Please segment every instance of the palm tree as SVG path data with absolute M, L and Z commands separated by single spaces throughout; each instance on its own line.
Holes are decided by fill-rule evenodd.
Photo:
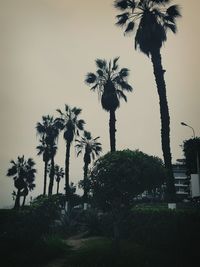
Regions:
M 37 156 L 38 155 L 43 155 L 44 167 L 44 180 L 43 195 L 46 195 L 47 177 L 47 171 L 48 163 L 51 157 L 50 151 L 50 147 L 49 146 L 45 141 L 44 135 L 39 141 L 41 144 L 35 148 L 38 150 Z
M 56 191 L 58 195 L 59 192 L 59 185 L 61 178 L 65 177 L 64 176 L 64 172 L 63 168 L 57 165 L 56 164 L 54 169 L 55 175 L 55 179 L 57 183 L 57 190 Z
M 80 108 L 76 108 L 76 107 L 71 108 L 67 105 L 65 105 L 65 111 L 63 112 L 59 109 L 56 111 L 60 114 L 60 118 L 57 118 L 57 120 L 62 126 L 63 131 L 64 129 L 64 138 L 66 142 L 66 148 L 65 167 L 65 192 L 67 199 L 68 201 L 69 199 L 69 172 L 70 152 L 70 148 L 75 136 L 78 135 L 80 130 L 83 130 L 85 121 L 78 119 L 78 117 L 81 113 L 82 110 Z
M 34 183 L 36 170 L 34 167 L 35 166 L 35 162 L 30 158 L 27 160 L 25 160 L 24 156 L 17 158 L 17 161 L 12 160 L 10 163 L 13 165 L 8 169 L 7 176 L 13 176 L 14 182 L 14 184 L 17 189 L 14 208 L 18 209 L 20 206 L 20 197 L 24 195 L 23 205 L 25 204 L 25 200 L 27 195 L 29 191 L 34 189 L 35 185 Z
M 142 0 L 138 1 L 132 0 L 115 0 L 115 7 L 124 12 L 116 17 L 118 20 L 117 25 L 125 27 L 125 33 L 128 33 L 132 31 L 136 28 L 135 41 L 135 48 L 140 50 L 149 57 L 150 57 L 153 65 L 153 69 L 159 97 L 160 105 L 161 127 L 161 136 L 162 148 L 165 166 L 169 173 L 167 183 L 167 194 L 169 198 L 173 198 L 175 194 L 174 178 L 173 176 L 170 143 L 170 119 L 166 91 L 166 86 L 164 76 L 165 71 L 162 66 L 161 53 L 161 48 L 163 44 L 167 39 L 167 30 L 170 30 L 174 33 L 176 33 L 176 18 L 181 16 L 177 5 L 173 5 L 167 8 L 166 5 L 170 3 L 170 0 Z M 138 20 L 138 26 L 135 25 Z
M 88 192 L 87 187 L 88 169 L 90 163 L 92 158 L 94 160 L 100 153 L 102 150 L 101 145 L 102 144 L 97 141 L 100 137 L 92 138 L 91 133 L 86 131 L 84 131 L 84 133 L 83 137 L 80 138 L 80 140 L 76 140 L 77 144 L 76 143 L 77 155 L 78 157 L 84 150 L 84 169 L 83 167 L 84 172 L 84 176 L 83 185 L 84 193 L 83 198 L 85 204 L 87 202 L 87 198 Z
M 122 98 L 127 102 L 127 98 L 123 91 L 132 92 L 132 87 L 128 84 L 127 79 L 129 75 L 129 70 L 126 68 L 119 69 L 117 62 L 119 58 L 116 58 L 112 61 L 106 62 L 105 60 L 97 59 L 96 62 L 97 69 L 96 74 L 92 73 L 88 73 L 86 77 L 85 82 L 89 85 L 93 85 L 90 89 L 94 91 L 97 90 L 101 98 L 101 102 L 103 109 L 110 113 L 109 129 L 110 137 L 110 144 L 111 152 L 116 150 L 116 141 L 115 136 L 116 128 L 115 123 L 116 125 L 116 118 L 115 113 L 116 109 L 120 107 L 120 98 Z
M 42 123 L 38 122 L 36 126 L 37 133 L 42 137 L 42 140 L 44 140 L 45 144 L 48 148 L 48 151 L 51 162 L 50 179 L 48 191 L 48 195 L 52 195 L 53 188 L 54 182 L 54 167 L 55 165 L 54 160 L 56 153 L 57 149 L 56 142 L 58 138 L 59 132 L 61 128 L 61 126 L 59 122 L 51 116 L 47 115 L 42 117 Z

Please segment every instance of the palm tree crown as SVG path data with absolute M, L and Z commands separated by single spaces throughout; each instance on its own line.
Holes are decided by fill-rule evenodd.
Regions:
M 138 1 L 132 0 L 115 0 L 115 7 L 120 10 L 125 11 L 121 14 L 117 15 L 117 25 L 124 27 L 125 34 L 129 33 L 136 28 L 135 43 L 135 48 L 139 48 L 142 52 L 149 56 L 154 49 L 160 49 L 167 38 L 166 33 L 169 28 L 175 34 L 177 30 L 176 23 L 176 18 L 181 16 L 178 5 L 173 5 L 167 8 L 165 6 L 171 2 L 170 0 L 142 0 Z M 138 25 L 136 25 L 136 21 L 139 21 Z
M 93 160 L 97 157 L 95 156 L 99 156 L 101 151 L 102 151 L 101 142 L 100 144 L 97 140 L 101 137 L 92 138 L 91 133 L 86 131 L 84 131 L 84 133 L 83 137 L 80 138 L 80 140 L 76 139 L 77 145 L 76 143 L 77 155 L 78 157 L 84 150 L 84 162 L 87 162 L 89 165 L 91 162 L 91 160 Z
M 71 108 L 67 105 L 65 105 L 65 112 L 63 112 L 59 109 L 57 109 L 57 111 L 60 115 L 60 118 L 57 119 L 58 123 L 59 121 L 62 126 L 62 129 L 64 129 L 64 139 L 69 142 L 71 142 L 74 140 L 74 136 L 77 135 L 79 135 L 79 131 L 82 130 L 83 130 L 85 122 L 81 119 L 78 119 L 78 117 L 81 113 L 82 110 L 79 108 L 75 107 Z
M 129 75 L 129 70 L 126 68 L 119 69 L 117 62 L 119 58 L 118 56 L 117 58 L 115 58 L 111 61 L 107 62 L 106 60 L 98 59 L 96 61 L 97 70 L 95 74 L 93 73 L 88 73 L 86 77 L 85 81 L 88 85 L 92 85 L 91 90 L 98 90 L 99 95 L 101 98 L 102 107 L 107 111 L 113 110 L 115 111 L 120 105 L 120 98 L 122 98 L 126 101 L 127 101 L 127 97 L 125 95 L 123 91 L 127 91 L 130 92 L 132 91 L 132 87 L 128 84 L 127 79 Z
M 42 136 L 43 140 L 46 144 L 53 145 L 57 139 L 59 134 L 59 131 L 61 126 L 58 121 L 53 118 L 53 116 L 46 115 L 48 116 L 42 116 L 42 123 L 38 122 L 36 126 L 37 133 L 41 136 Z

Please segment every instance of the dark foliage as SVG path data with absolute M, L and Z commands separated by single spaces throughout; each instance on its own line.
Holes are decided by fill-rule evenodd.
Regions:
M 198 152 L 199 166 L 200 164 L 200 138 L 198 137 L 195 138 L 186 140 L 185 140 L 183 144 L 183 148 L 186 160 L 186 166 L 188 174 L 197 173 L 197 154 Z
M 66 261 L 66 266 L 71 266 L 90 267 L 97 266 L 114 267 L 118 266 L 122 267 L 126 266 L 149 267 L 166 267 L 170 266 L 175 267 L 195 267 L 198 259 L 198 245 L 200 241 L 200 234 L 199 230 L 200 224 L 200 212 L 196 211 L 173 211 L 161 209 L 133 209 L 120 224 L 120 252 L 116 253 L 112 240 L 112 230 L 111 226 L 112 216 L 108 213 L 100 215 L 88 213 L 87 218 L 93 234 L 100 236 L 99 238 L 86 242 L 84 247 L 68 257 Z

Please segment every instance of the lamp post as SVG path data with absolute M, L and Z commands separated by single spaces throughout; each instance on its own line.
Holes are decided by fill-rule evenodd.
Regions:
M 195 133 L 194 128 L 183 122 L 181 122 L 181 125 L 191 128 L 193 132 L 193 138 L 197 137 L 195 135 Z
M 197 149 L 196 159 L 197 171 L 197 172 L 199 180 L 199 195 L 200 193 L 200 173 L 199 158 L 199 154 Z M 195 140 L 196 136 L 195 133 L 194 128 L 187 124 L 183 122 L 181 122 L 181 125 L 191 128 L 193 132 L 193 137 Z

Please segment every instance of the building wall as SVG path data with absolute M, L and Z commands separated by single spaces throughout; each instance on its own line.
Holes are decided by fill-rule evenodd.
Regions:
M 200 189 L 199 178 L 198 174 L 191 174 L 191 196 L 194 197 L 199 197 L 200 195 Z

